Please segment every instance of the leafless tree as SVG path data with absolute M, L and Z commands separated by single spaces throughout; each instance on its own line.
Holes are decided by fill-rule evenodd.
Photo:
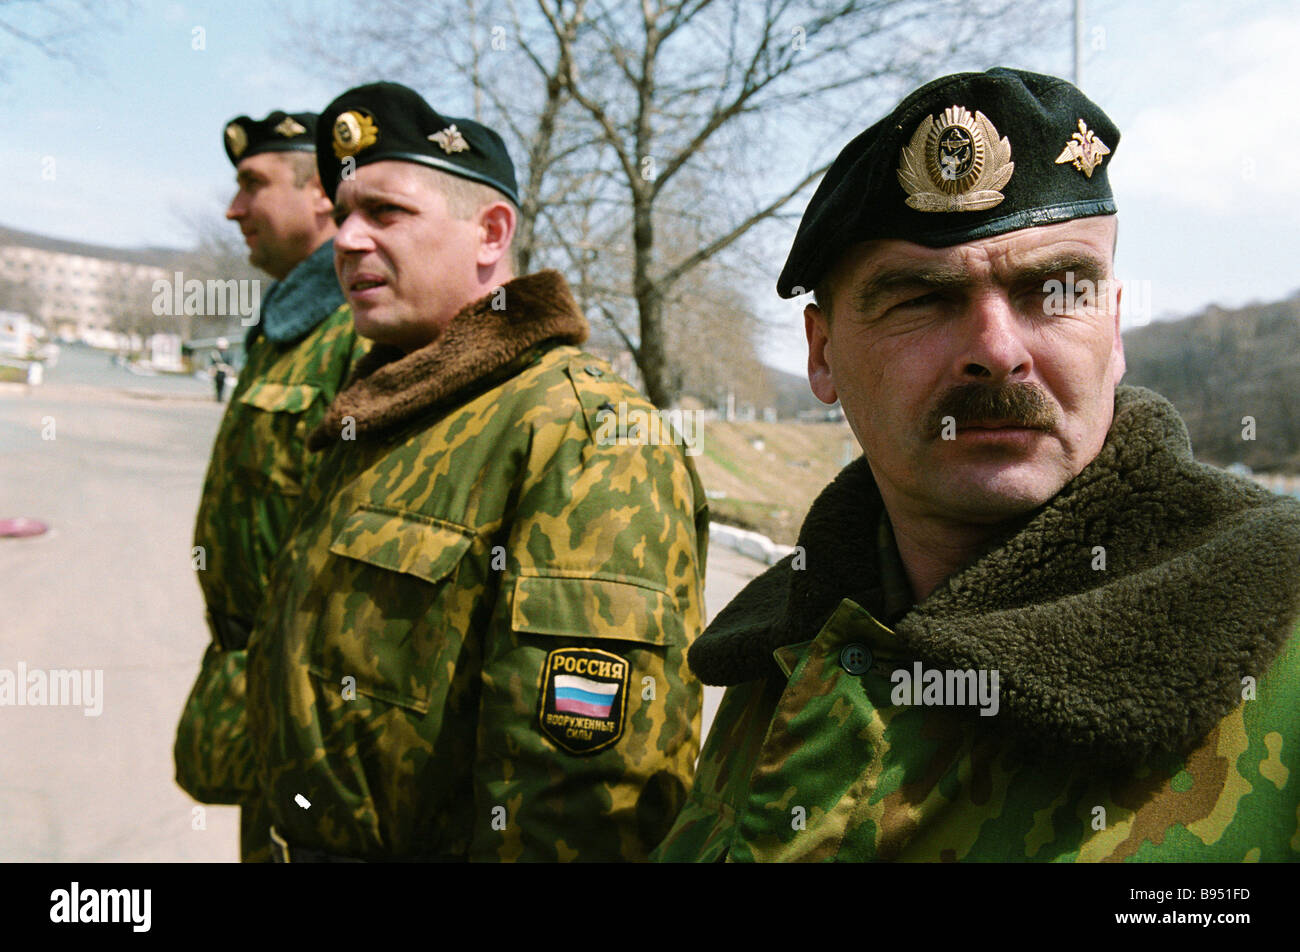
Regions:
M 27 280 L 10 278 L 0 278 L 0 310 L 12 311 L 26 314 L 34 320 L 40 321 L 39 309 L 40 293 Z
M 4 78 L 22 51 L 34 51 L 49 59 L 66 63 L 76 70 L 95 75 L 103 72 L 82 43 L 87 39 L 117 28 L 135 5 L 121 0 L 0 0 L 0 79 Z
M 1036 30 L 1038 23 L 1008 0 L 469 0 L 412 10 L 396 0 L 372 0 L 334 11 L 335 20 L 297 21 L 294 33 L 309 36 L 308 62 L 346 83 L 373 80 L 375 72 L 437 92 L 435 107 L 472 100 L 475 115 L 502 130 L 523 162 L 519 252 L 524 266 L 553 265 L 569 274 L 583 303 L 603 316 L 637 361 L 648 396 L 660 406 L 673 402 L 681 377 L 669 352 L 673 321 L 709 305 L 687 293 L 689 276 L 710 261 L 725 265 L 739 240 L 781 214 L 820 177 L 838 149 L 908 87 L 956 68 L 986 66 Z
M 186 279 L 227 281 L 259 280 L 264 295 L 272 280 L 248 262 L 248 250 L 235 223 L 224 219 L 221 200 L 215 196 L 213 202 L 206 206 L 173 209 L 173 216 L 190 236 L 192 248 L 180 258 L 176 265 Z M 248 328 L 242 324 L 242 314 L 204 314 L 192 318 L 187 324 L 187 338 L 209 338 L 225 336 L 233 340 L 242 338 Z
M 121 263 L 100 279 L 98 292 L 108 317 L 107 326 L 116 332 L 146 338 L 155 333 L 184 333 L 184 318 L 155 314 L 152 307 L 155 296 L 153 286 L 157 275 L 142 267 Z

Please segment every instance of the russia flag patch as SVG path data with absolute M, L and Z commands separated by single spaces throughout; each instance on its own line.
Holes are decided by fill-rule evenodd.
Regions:
M 596 649 L 564 648 L 549 652 L 543 672 L 540 696 L 539 726 L 543 733 L 562 749 L 574 754 L 585 754 L 608 747 L 621 737 L 624 726 L 630 663 L 619 655 Z

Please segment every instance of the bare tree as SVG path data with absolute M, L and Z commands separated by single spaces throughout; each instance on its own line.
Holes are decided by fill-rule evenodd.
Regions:
M 316 40 L 309 50 L 312 62 L 359 82 L 358 62 L 420 87 L 437 88 L 440 107 L 457 93 L 473 101 L 476 114 L 504 131 L 524 162 L 519 250 L 523 265 L 555 265 L 569 274 L 584 305 L 602 315 L 635 359 L 650 399 L 665 406 L 678 394 L 680 374 L 669 355 L 670 323 L 709 305 L 688 292 L 687 278 L 708 262 L 726 263 L 737 242 L 761 224 L 789 211 L 792 202 L 819 178 L 840 146 L 903 90 L 980 55 L 984 63 L 999 56 L 1038 25 L 1004 0 L 473 0 L 413 11 L 392 0 L 370 0 L 363 18 L 348 10 L 336 24 L 297 24 Z
M 119 333 L 137 336 L 144 339 L 155 333 L 184 333 L 177 323 L 184 318 L 156 315 L 153 310 L 155 273 L 142 266 L 118 263 L 111 272 L 100 279 L 99 294 L 108 317 L 108 327 Z
M 85 39 L 117 27 L 134 6 L 123 0 L 0 0 L 0 77 L 5 76 L 21 50 L 34 51 L 49 59 L 67 63 L 77 70 L 97 75 L 102 72 L 82 44 Z
M 248 250 L 235 223 L 224 219 L 219 200 L 209 206 L 173 210 L 173 216 L 189 234 L 193 245 L 176 263 L 186 280 L 196 279 L 200 281 L 260 281 L 263 295 L 271 282 L 267 275 L 248 262 Z M 233 340 L 242 338 L 248 329 L 242 322 L 244 316 L 237 314 L 205 314 L 193 317 L 186 325 L 187 338 L 209 338 L 225 336 Z
M 24 313 L 39 323 L 43 323 L 39 311 L 40 295 L 37 289 L 28 280 L 8 277 L 0 279 L 0 310 Z

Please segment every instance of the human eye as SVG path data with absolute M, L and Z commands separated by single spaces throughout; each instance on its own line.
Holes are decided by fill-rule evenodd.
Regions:
M 935 290 L 922 293 L 915 293 L 904 295 L 900 301 L 893 306 L 891 310 L 906 313 L 910 313 L 943 307 L 947 300 L 947 294 L 942 291 Z
M 924 307 L 939 303 L 942 299 L 942 295 L 938 292 L 931 292 L 913 297 L 905 301 L 899 306 L 904 307 Z
M 1090 312 L 1098 305 L 1098 286 L 1088 277 L 1080 278 L 1073 272 L 1062 272 L 1025 285 L 1019 294 L 1024 312 L 1048 318 L 1068 316 Z

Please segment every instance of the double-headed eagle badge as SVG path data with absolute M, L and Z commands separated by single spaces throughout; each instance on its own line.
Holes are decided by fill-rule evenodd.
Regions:
M 446 154 L 450 154 L 470 150 L 470 145 L 456 125 L 452 124 L 443 130 L 427 136 L 427 139 L 440 146 Z
M 1078 119 L 1078 129 L 1067 142 L 1061 154 L 1055 160 L 1056 165 L 1072 162 L 1073 166 L 1090 178 L 1093 172 L 1101 163 L 1102 157 L 1110 153 L 1110 149 L 1096 136 L 1095 132 L 1088 129 L 1083 119 Z
M 274 131 L 286 138 L 289 138 L 306 133 L 307 129 L 290 116 L 286 116 L 281 122 L 274 127 Z

